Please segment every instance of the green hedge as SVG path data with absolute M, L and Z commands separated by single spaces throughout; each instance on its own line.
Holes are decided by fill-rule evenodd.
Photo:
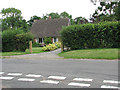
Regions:
M 25 33 L 21 30 L 5 30 L 4 32 L 3 30 L 2 37 L 2 50 L 3 52 L 18 51 L 25 51 L 26 49 L 26 47 L 27 49 L 29 45 L 29 41 L 33 39 L 33 36 L 30 32 L 26 33 Z
M 90 24 L 92 23 L 79 25 L 74 25 L 66 27 L 63 27 L 60 33 L 61 35 L 62 40 L 64 45 L 71 48 L 72 49 L 77 49 L 92 48 L 116 48 L 120 47 L 120 43 L 118 42 L 120 42 L 119 38 L 120 32 L 120 22 L 102 22 L 104 23 L 94 24 Z

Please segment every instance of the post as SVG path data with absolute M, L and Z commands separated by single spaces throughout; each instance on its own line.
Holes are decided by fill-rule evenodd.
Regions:
M 29 50 L 31 54 L 32 52 L 32 41 L 30 41 L 29 44 Z
M 61 52 L 65 51 L 64 50 L 64 46 L 62 40 L 61 42 Z

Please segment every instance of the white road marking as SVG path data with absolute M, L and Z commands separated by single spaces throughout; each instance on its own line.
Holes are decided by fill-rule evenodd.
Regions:
M 67 85 L 70 85 L 75 86 L 88 87 L 90 86 L 90 84 L 78 83 L 72 82 Z
M 13 76 L 21 76 L 23 74 L 21 73 L 8 73 L 8 75 Z
M 26 77 L 42 77 L 42 75 L 31 74 L 27 74 L 29 75 L 26 75 Z
M 94 79 L 82 78 L 75 78 L 72 80 L 79 81 L 92 81 Z
M 2 74 L 4 74 L 4 72 L 0 72 L 0 76 Z
M 19 78 L 18 81 L 32 81 L 30 82 L 35 81 L 35 79 L 25 78 Z
M 0 79 L 5 80 L 11 80 L 15 77 L 5 77 L 1 76 Z
M 102 85 L 101 88 L 111 88 L 118 89 L 118 87 L 112 86 Z
M 120 83 L 120 81 L 108 80 L 103 80 L 104 83 L 113 83 L 117 84 Z
M 43 83 L 47 83 L 54 84 L 58 84 L 59 82 L 59 81 L 47 80 L 43 80 L 39 82 Z
M 58 76 L 49 76 L 48 78 L 60 80 L 62 80 L 66 79 L 66 77 Z

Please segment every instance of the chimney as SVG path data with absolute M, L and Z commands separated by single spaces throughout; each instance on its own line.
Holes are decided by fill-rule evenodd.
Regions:
M 49 16 L 48 19 L 51 19 L 51 16 Z

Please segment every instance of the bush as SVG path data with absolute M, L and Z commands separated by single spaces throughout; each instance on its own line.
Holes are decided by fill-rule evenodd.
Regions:
M 61 42 L 57 42 L 53 43 L 58 47 L 56 48 L 60 48 L 61 46 Z
M 119 31 L 120 27 L 120 22 L 101 22 L 103 23 L 95 24 L 88 24 L 78 25 L 74 25 L 62 28 L 61 32 L 59 33 L 61 33 L 61 37 L 64 45 L 71 48 L 72 49 L 77 49 L 92 48 L 116 48 L 120 47 L 120 44 L 117 42 L 120 42 L 119 38 L 120 30 Z
M 29 41 L 32 41 L 33 40 L 33 36 L 32 33 L 28 32 L 29 33 L 24 33 L 16 35 L 16 43 L 17 41 L 15 50 L 18 51 L 25 51 L 28 47 L 29 49 Z
M 57 46 L 54 44 L 50 44 L 45 46 L 41 49 L 44 51 L 51 51 L 57 49 Z
M 44 39 L 44 43 L 47 44 L 52 44 L 52 38 L 50 37 L 45 37 Z
M 3 30 L 2 37 L 2 50 L 3 52 L 8 51 L 6 52 L 15 51 L 25 51 L 26 48 L 28 48 L 29 42 L 29 41 L 33 39 L 33 36 L 30 32 L 26 33 L 25 33 L 21 30 L 5 30 L 4 32 Z

